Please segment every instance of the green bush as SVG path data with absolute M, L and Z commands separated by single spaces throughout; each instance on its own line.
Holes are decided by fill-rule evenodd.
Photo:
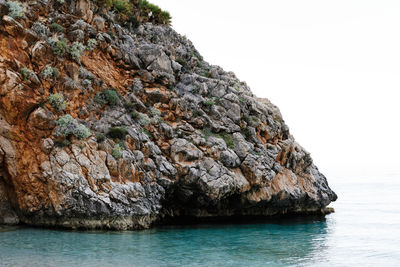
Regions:
M 210 100 L 208 100 L 204 102 L 204 105 L 208 107 L 210 107 L 214 105 L 214 101 Z
M 207 127 L 203 129 L 203 133 L 206 140 L 207 142 L 208 140 L 208 138 L 213 135 L 213 134 L 210 128 Z
M 50 104 L 56 111 L 60 112 L 66 109 L 67 105 L 66 101 L 64 100 L 64 96 L 60 93 L 55 93 L 57 94 L 53 94 L 48 97 L 48 100 Z
M 131 13 L 132 11 L 132 6 L 129 1 L 125 0 L 114 0 L 113 3 L 113 7 L 116 11 L 127 15 Z
M 49 29 L 44 25 L 41 22 L 37 21 L 32 25 L 31 29 L 41 37 L 41 38 L 46 39 L 49 33 Z
M 99 133 L 101 134 L 97 134 L 96 137 L 98 143 L 100 143 L 104 142 L 106 137 L 104 136 L 106 135 Z
M 83 124 L 79 124 L 74 130 L 73 132 L 74 136 L 78 138 L 79 139 L 83 140 L 88 138 L 91 134 L 90 130 L 85 126 Z
M 50 44 L 53 51 L 56 55 L 61 57 L 65 55 L 65 54 L 69 52 L 68 40 L 64 38 L 59 39 L 61 40 L 54 39 L 56 40 L 50 40 Z
M 145 134 L 150 138 L 152 137 L 152 134 L 146 129 L 142 129 L 139 131 Z
M 22 76 L 24 80 L 24 81 L 28 80 L 29 75 L 31 72 L 31 70 L 25 67 L 24 67 L 20 69 L 20 73 Z
M 42 70 L 41 75 L 43 79 L 47 79 L 52 78 L 50 79 L 58 78 L 59 76 L 59 72 L 57 68 L 54 68 L 50 66 L 47 66 Z
M 128 102 L 124 104 L 125 109 L 128 111 L 133 111 L 135 108 L 135 104 L 131 102 Z
M 125 139 L 126 135 L 128 134 L 127 130 L 123 127 L 110 127 L 108 131 L 107 136 L 114 139 L 118 139 L 122 140 Z
M 49 27 L 52 32 L 57 33 L 61 33 L 65 32 L 65 28 L 61 25 L 57 23 L 51 23 Z
M 70 52 L 72 59 L 76 61 L 79 65 L 80 63 L 80 58 L 83 54 L 85 49 L 85 47 L 82 43 L 78 42 L 74 42 L 70 50 Z
M 113 2 L 113 0 L 97 0 L 97 4 L 100 6 L 107 7 L 105 8 L 110 8 L 112 6 Z
M 57 141 L 55 142 L 55 146 L 58 147 L 62 148 L 70 145 L 72 143 L 68 140 L 66 139 L 62 141 Z
M 148 15 L 151 11 L 152 15 L 152 16 L 156 23 L 166 24 L 170 24 L 171 20 L 171 16 L 168 11 L 163 11 L 161 8 L 156 5 L 150 3 L 146 0 L 139 0 L 139 9 L 140 9 L 146 13 L 142 15 Z
M 116 159 L 118 160 L 119 159 L 122 157 L 122 153 L 121 149 L 122 151 L 120 144 L 116 144 L 112 150 L 112 156 Z
M 120 103 L 120 99 L 118 93 L 113 89 L 110 89 L 101 91 L 99 93 L 98 92 L 94 99 L 95 102 L 101 104 L 107 104 L 111 106 L 114 106 L 119 104 Z
M 138 119 L 139 117 L 139 113 L 137 111 L 134 111 L 130 112 L 129 116 L 130 115 L 132 119 Z
M 87 43 L 87 50 L 91 52 L 95 49 L 98 43 L 97 44 L 97 40 L 93 39 L 89 39 Z
M 234 140 L 232 134 L 229 134 L 225 132 L 221 132 L 223 133 L 220 133 L 220 135 L 225 142 L 228 148 L 233 149 L 234 147 Z
M 194 110 L 193 109 L 192 113 L 194 117 L 197 117 L 202 116 L 202 111 L 200 110 L 196 110 L 198 109 Z
M 7 1 L 8 11 L 8 15 L 13 18 L 21 18 L 23 17 L 25 13 L 25 9 L 20 2 L 14 1 Z
M 155 108 L 151 108 L 151 112 L 152 116 L 157 117 L 159 117 L 161 115 L 161 111 Z
M 150 123 L 150 119 L 147 114 L 142 113 L 138 113 L 138 117 L 140 125 L 145 127 L 146 126 Z
M 90 130 L 85 127 L 84 125 L 80 124 L 70 115 L 66 115 L 59 118 L 56 123 L 57 126 L 55 132 L 55 136 L 62 136 L 66 138 L 73 134 L 76 138 L 81 139 L 86 139 L 91 135 Z

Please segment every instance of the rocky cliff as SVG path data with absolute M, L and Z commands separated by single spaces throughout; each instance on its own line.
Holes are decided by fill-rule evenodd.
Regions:
M 310 154 L 299 145 L 290 134 L 277 107 L 266 99 L 260 99 L 253 95 L 247 85 L 236 78 L 234 74 L 205 62 L 190 41 L 178 34 L 169 25 L 169 14 L 143 0 L 96 1 L 72 0 L 0 1 L 0 223 L 24 223 L 34 225 L 79 228 L 136 229 L 184 218 L 203 218 L 261 216 L 292 214 L 325 213 L 327 205 L 337 198 L 311 159 Z

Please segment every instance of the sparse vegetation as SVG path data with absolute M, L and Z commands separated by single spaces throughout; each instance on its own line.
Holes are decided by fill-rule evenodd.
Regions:
M 34 23 L 31 28 L 36 33 L 42 38 L 44 39 L 47 38 L 47 37 L 49 33 L 49 29 L 44 25 L 38 21 Z
M 41 73 L 41 77 L 44 79 L 55 79 L 59 77 L 59 72 L 57 68 L 54 68 L 48 65 L 43 69 Z
M 213 134 L 210 128 L 208 127 L 207 127 L 203 129 L 203 133 L 206 140 L 207 142 L 208 140 L 208 138 L 213 135 Z
M 97 142 L 100 143 L 104 142 L 106 137 L 105 136 L 105 135 L 100 133 L 96 135 Z
M 145 134 L 150 138 L 152 137 L 152 134 L 146 129 L 142 129 L 139 131 Z
M 85 47 L 82 43 L 78 42 L 74 42 L 70 50 L 70 52 L 72 59 L 76 61 L 79 65 L 80 63 L 80 58 L 82 55 L 85 49 Z
M 97 94 L 94 99 L 95 102 L 101 104 L 107 104 L 111 106 L 114 106 L 119 104 L 120 103 L 120 99 L 117 92 L 113 89 L 107 89 L 109 90 L 104 90 L 98 93 Z
M 112 150 L 112 156 L 116 159 L 118 160 L 119 159 L 122 157 L 122 150 L 120 144 L 116 144 Z
M 56 147 L 60 147 L 61 148 L 69 146 L 71 143 L 69 140 L 66 139 L 62 141 L 56 141 L 55 144 Z
M 193 109 L 192 113 L 194 117 L 197 117 L 202 116 L 202 111 L 200 110 L 196 110 L 198 109 L 194 110 Z
M 55 136 L 62 136 L 66 138 L 67 138 L 71 135 L 73 135 L 77 138 L 83 140 L 83 139 L 87 139 L 91 134 L 89 129 L 85 126 L 83 124 L 79 124 L 71 115 L 66 115 L 59 118 L 56 123 L 57 127 L 55 132 Z
M 55 23 L 50 24 L 49 29 L 50 27 L 50 31 L 54 33 L 61 33 L 65 32 L 65 28 L 63 26 L 59 24 L 54 22 Z
M 113 7 L 116 11 L 126 15 L 130 15 L 132 11 L 132 6 L 129 1 L 125 0 L 114 0 L 113 3 Z
M 177 60 L 176 58 L 176 62 L 183 66 L 186 65 L 186 61 L 182 58 L 178 58 Z
M 55 93 L 57 94 L 53 94 L 48 97 L 48 100 L 50 104 L 56 111 L 60 112 L 66 109 L 67 105 L 66 100 L 65 102 L 64 96 L 60 93 Z
M 96 0 L 100 7 L 101 6 L 107 9 L 111 8 L 115 10 L 117 14 L 118 20 L 122 22 L 131 22 L 136 25 L 140 22 L 144 23 L 147 22 L 151 22 L 157 24 L 170 24 L 171 20 L 171 15 L 167 11 L 163 11 L 161 8 L 156 5 L 152 4 L 145 0 Z
M 65 55 L 65 54 L 69 52 L 68 40 L 64 38 L 60 38 L 62 39 L 52 39 L 49 41 L 52 49 L 53 51 L 56 55 L 61 57 Z
M 205 73 L 204 71 L 204 76 L 208 78 L 211 78 L 211 72 L 207 71 Z
M 146 126 L 150 123 L 150 119 L 147 114 L 142 113 L 138 113 L 138 117 L 140 125 L 142 126 Z
M 206 100 L 204 103 L 205 106 L 210 107 L 214 105 L 214 101 L 210 100 Z
M 8 15 L 11 17 L 15 19 L 17 18 L 21 18 L 23 17 L 25 13 L 25 9 L 20 2 L 14 1 L 7 1 L 8 11 Z
M 91 134 L 89 129 L 85 126 L 83 124 L 79 124 L 73 132 L 74 136 L 78 138 L 79 139 L 83 140 L 88 138 Z
M 157 117 L 159 117 L 161 115 L 161 111 L 155 108 L 151 108 L 151 112 L 152 116 Z
M 25 82 L 26 80 L 27 82 L 30 72 L 31 74 L 31 70 L 25 67 L 24 67 L 20 69 L 20 73 L 22 76 Z
M 131 102 L 128 102 L 124 104 L 125 109 L 128 111 L 133 111 L 135 108 L 135 104 Z
M 89 39 L 87 43 L 87 50 L 91 52 L 95 49 L 98 43 L 97 42 L 95 39 Z
M 233 149 L 234 147 L 234 142 L 232 134 L 226 133 L 227 132 L 222 132 L 221 134 L 220 132 L 220 137 L 224 140 L 228 148 Z
M 252 134 L 249 128 L 247 126 L 246 128 L 242 128 L 241 131 L 243 135 L 244 135 L 247 140 L 250 138 L 251 138 Z
M 140 114 L 136 111 L 133 111 L 128 114 L 130 115 L 132 119 L 138 119 L 139 115 Z
M 151 17 L 156 23 L 163 24 L 170 24 L 171 22 L 171 16 L 169 12 L 165 11 L 164 11 L 159 7 L 156 5 L 150 3 L 146 0 L 139 0 L 139 9 L 146 14 L 142 14 L 145 15 L 149 16 L 150 12 L 151 12 Z

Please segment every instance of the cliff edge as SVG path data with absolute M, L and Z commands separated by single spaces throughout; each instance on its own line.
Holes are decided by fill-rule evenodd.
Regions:
M 233 73 L 209 64 L 204 60 L 189 40 L 175 32 L 169 25 L 170 14 L 143 0 L 90 1 L 74 0 L 0 1 L 0 223 L 14 224 L 20 222 L 32 225 L 73 228 L 134 229 L 147 228 L 154 224 L 174 221 L 183 218 L 205 219 L 222 217 L 275 216 L 286 214 L 327 213 L 326 206 L 337 198 L 307 152 L 292 137 L 277 107 L 267 100 L 255 97 L 245 83 L 238 80 Z

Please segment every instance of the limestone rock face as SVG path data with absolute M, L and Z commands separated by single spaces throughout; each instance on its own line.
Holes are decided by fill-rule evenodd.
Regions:
M 0 152 L 0 223 L 13 224 L 20 222 L 35 225 L 73 228 L 138 229 L 182 218 L 208 218 L 237 216 L 277 216 L 285 214 L 324 213 L 327 205 L 338 198 L 312 161 L 310 154 L 295 141 L 276 106 L 267 100 L 255 97 L 245 83 L 238 80 L 234 74 L 205 62 L 191 42 L 168 26 L 130 21 L 119 12 L 96 6 L 98 1 L 22 1 L 26 16 L 19 18 L 8 16 L 7 5 L 0 0 Z M 79 50 L 80 42 L 86 50 Z

